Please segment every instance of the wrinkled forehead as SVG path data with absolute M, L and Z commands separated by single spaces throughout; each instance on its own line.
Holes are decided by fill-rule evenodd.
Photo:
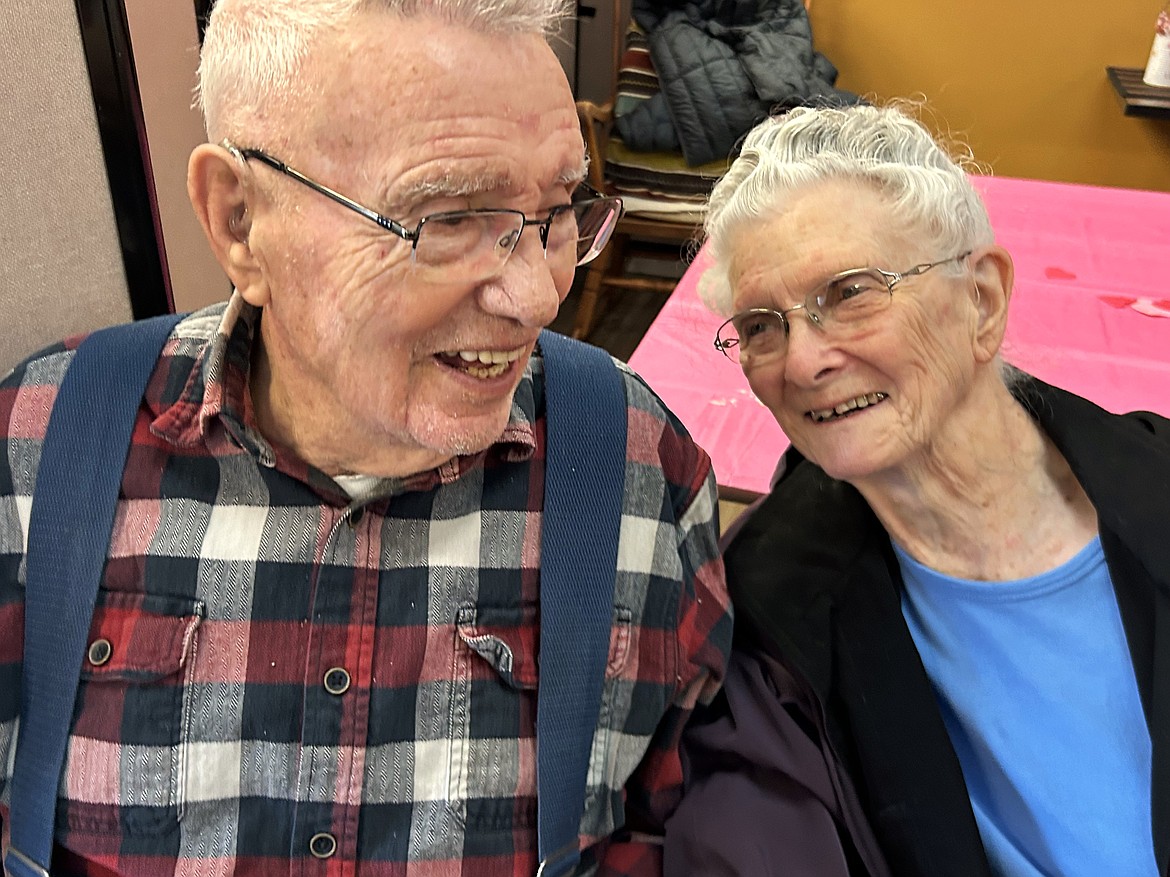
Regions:
M 317 46 L 303 67 L 310 84 L 308 97 L 291 121 L 292 136 L 346 172 L 366 176 L 366 184 L 378 186 L 390 178 L 399 179 L 402 190 L 395 199 L 445 193 L 464 195 L 493 190 L 508 195 L 582 178 L 584 171 L 584 151 L 573 96 L 555 54 L 539 34 L 488 35 L 432 18 L 404 18 L 382 12 L 365 14 Z
M 851 180 L 834 180 L 815 183 L 787 194 L 752 218 L 744 218 L 725 230 L 724 254 L 734 307 L 787 305 L 801 300 L 817 287 L 842 271 L 858 268 L 898 266 L 909 255 L 922 249 L 923 233 L 898 220 L 887 197 L 871 185 Z

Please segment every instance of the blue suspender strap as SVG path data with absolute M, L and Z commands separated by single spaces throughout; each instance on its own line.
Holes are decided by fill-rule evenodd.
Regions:
M 85 647 L 108 547 L 124 465 L 138 408 L 162 346 L 180 317 L 171 315 L 94 332 L 78 349 L 58 393 L 43 444 L 29 525 L 20 729 L 11 784 L 10 842 L 3 864 L 12 877 L 46 877 L 50 865 L 57 796 Z
M 579 831 L 584 808 L 590 750 L 598 719 L 609 648 L 626 459 L 627 407 L 622 377 L 606 352 L 546 331 L 539 337 L 545 369 L 546 465 L 541 547 L 539 680 L 537 706 L 537 770 L 539 877 L 561 877 L 572 873 L 580 860 Z

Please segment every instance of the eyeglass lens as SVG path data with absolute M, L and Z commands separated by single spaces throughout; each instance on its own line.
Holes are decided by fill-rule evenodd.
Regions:
M 882 274 L 870 269 L 860 269 L 837 276 L 807 299 L 803 305 L 792 310 L 804 311 L 811 320 L 827 332 L 844 325 L 861 323 L 887 306 L 891 298 L 889 286 Z M 747 357 L 757 358 L 784 354 L 789 332 L 787 320 L 792 318 L 772 309 L 753 309 L 735 316 L 720 328 L 717 338 L 719 349 L 734 360 L 741 362 Z
M 620 202 L 615 199 L 604 198 L 587 200 L 573 205 L 578 232 L 577 241 L 577 266 L 584 265 L 596 258 L 608 241 L 620 216 Z
M 458 212 L 430 215 L 420 226 L 414 254 L 417 264 L 433 268 L 456 269 L 476 275 L 485 275 L 497 270 L 516 247 L 525 225 L 524 216 L 519 212 L 502 210 Z M 553 210 L 546 225 L 540 227 L 546 258 L 570 268 L 591 261 L 606 244 L 618 216 L 618 202 L 614 199 L 591 199 Z

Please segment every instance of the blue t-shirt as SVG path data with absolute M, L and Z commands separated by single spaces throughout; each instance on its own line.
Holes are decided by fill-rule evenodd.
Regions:
M 1075 557 L 1055 570 L 1030 578 L 1004 582 L 981 582 L 952 578 L 926 568 L 895 546 L 905 583 L 901 608 L 942 708 L 943 717 L 962 766 L 979 829 L 995 874 L 1005 877 L 1153 877 L 1157 874 L 1151 832 L 1151 744 L 1116 598 L 1099 538 L 1094 540 Z

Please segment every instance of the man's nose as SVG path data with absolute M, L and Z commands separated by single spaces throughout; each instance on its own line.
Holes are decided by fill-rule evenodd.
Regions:
M 479 294 L 480 304 L 485 312 L 513 320 L 526 327 L 543 328 L 553 321 L 573 279 L 572 269 L 567 272 L 561 271 L 556 259 L 546 258 L 538 227 L 526 229 L 512 253 L 496 275 L 481 286 Z

